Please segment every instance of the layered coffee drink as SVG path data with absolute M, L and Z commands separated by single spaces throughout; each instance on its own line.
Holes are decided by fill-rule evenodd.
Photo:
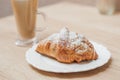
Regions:
M 31 39 L 35 37 L 35 33 L 36 19 L 37 5 L 38 1 L 37 3 L 38 0 L 12 0 L 12 3 L 15 16 L 17 24 L 17 28 L 20 36 L 20 39 L 25 40 Z

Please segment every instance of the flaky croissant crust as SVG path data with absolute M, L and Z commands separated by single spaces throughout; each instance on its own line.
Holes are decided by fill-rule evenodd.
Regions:
M 51 57 L 59 61 L 60 62 L 67 63 L 78 62 L 78 63 L 82 61 L 96 60 L 98 57 L 98 56 L 95 50 L 94 49 L 93 45 L 85 38 L 84 38 L 82 42 L 84 44 L 82 45 L 72 47 L 74 48 L 67 47 L 65 44 L 67 43 L 64 41 L 61 42 L 60 40 L 58 43 L 53 42 L 55 41 L 47 40 L 42 40 L 37 47 L 36 50 L 38 53 Z M 86 50 L 84 51 L 84 50 L 83 45 L 87 45 L 88 46 Z M 83 50 L 83 51 L 78 53 L 78 52 L 75 51 L 76 49 Z

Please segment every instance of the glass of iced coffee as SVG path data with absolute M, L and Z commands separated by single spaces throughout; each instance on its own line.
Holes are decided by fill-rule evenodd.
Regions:
M 36 31 L 36 17 L 37 15 L 41 15 L 43 16 L 43 20 L 45 21 L 45 17 L 46 17 L 44 13 L 40 12 L 38 13 L 40 14 L 37 14 L 38 0 L 11 0 L 13 9 L 14 12 L 17 25 L 18 34 L 18 38 L 16 42 L 16 45 L 21 46 L 27 46 L 37 42 L 36 34 L 35 29 Z M 44 25 L 43 27 L 45 27 Z

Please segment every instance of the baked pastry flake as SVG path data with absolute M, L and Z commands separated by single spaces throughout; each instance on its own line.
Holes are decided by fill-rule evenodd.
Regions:
M 66 28 L 64 28 L 58 33 L 53 34 L 47 38 L 39 42 L 38 47 L 37 45 L 36 51 L 41 54 L 51 57 L 59 61 L 60 62 L 67 63 L 78 62 L 78 63 L 82 61 L 96 60 L 98 57 L 98 56 L 95 50 L 93 45 L 92 44 L 88 39 L 81 35 L 77 33 L 69 31 L 68 28 L 64 27 Z

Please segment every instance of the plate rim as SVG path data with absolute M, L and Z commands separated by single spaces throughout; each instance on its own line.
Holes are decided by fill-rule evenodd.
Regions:
M 38 68 L 36 69 L 48 72 L 61 73 L 69 73 L 80 72 L 89 71 L 100 67 L 106 64 L 107 64 L 107 63 L 110 59 L 111 58 L 111 54 L 108 49 L 104 46 L 93 41 L 91 41 L 92 45 L 93 43 L 99 45 L 105 49 L 106 49 L 108 53 L 106 53 L 110 55 L 109 56 L 107 60 L 101 65 L 97 66 L 99 65 L 93 67 L 81 70 L 69 71 L 63 70 L 65 71 L 57 71 L 53 69 L 49 70 L 51 69 L 47 69 L 47 70 L 44 68 L 40 68 L 39 66 L 32 63 L 30 61 L 28 58 L 28 55 L 30 50 L 34 50 L 38 44 L 33 45 L 32 48 L 28 49 L 26 52 L 25 56 L 26 60 L 29 64 L 35 68 Z M 44 56 L 36 52 L 37 54 L 43 57 L 47 57 L 45 56 Z M 93 59 L 93 61 L 94 61 L 94 60 Z

